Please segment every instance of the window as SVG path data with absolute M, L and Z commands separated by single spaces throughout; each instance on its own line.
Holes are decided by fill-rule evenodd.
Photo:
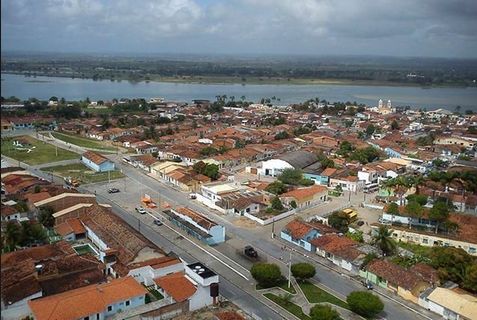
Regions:
M 130 305 L 130 301 L 129 300 L 125 302 L 126 306 L 129 306 Z
M 96 319 L 99 320 L 100 318 L 100 314 L 98 314 L 100 313 L 96 314 Z
M 108 306 L 108 310 L 107 308 L 108 312 L 111 311 L 112 311 L 112 306 Z
M 85 317 L 84 316 L 83 320 L 89 320 L 89 316 Z
M 427 244 L 428 244 L 428 240 L 429 239 L 425 238 L 423 240 L 422 238 L 422 243 Z
M 477 251 L 477 249 L 474 247 L 469 247 L 469 253 L 476 253 Z

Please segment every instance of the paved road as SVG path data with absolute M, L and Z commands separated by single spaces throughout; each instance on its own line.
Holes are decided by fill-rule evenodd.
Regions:
M 166 201 L 173 206 L 178 205 L 186 206 L 203 213 L 220 223 L 226 226 L 227 233 L 231 238 L 243 243 L 249 243 L 266 254 L 269 258 L 277 262 L 281 262 L 280 258 L 284 256 L 282 245 L 277 239 L 273 240 L 270 239 L 271 231 L 271 226 L 263 227 L 252 230 L 238 227 L 229 220 L 195 202 L 191 201 L 186 194 L 180 192 L 153 179 L 137 169 L 119 163 L 120 167 L 129 178 L 127 183 L 128 193 L 137 193 L 137 186 L 142 185 L 144 190 L 148 191 L 153 198 L 160 197 L 161 201 Z M 333 265 L 329 264 L 326 260 L 306 254 L 308 257 L 304 256 L 302 252 L 297 252 L 293 254 L 293 262 L 308 261 L 312 261 L 318 270 L 315 279 L 325 286 L 329 288 L 338 296 L 343 298 L 351 292 L 363 289 L 362 285 L 357 281 L 341 275 L 340 271 L 336 272 Z M 433 314 L 418 306 L 403 300 L 396 296 L 392 296 L 389 292 L 382 291 L 385 308 L 383 315 L 388 319 L 404 320 L 438 318 Z M 235 260 L 238 258 L 227 249 L 222 250 L 220 245 L 216 249 Z M 133 205 L 138 205 L 139 198 L 140 194 L 136 194 L 137 200 Z M 286 270 L 286 266 L 281 263 L 282 269 Z M 120 181 L 118 186 L 121 187 Z

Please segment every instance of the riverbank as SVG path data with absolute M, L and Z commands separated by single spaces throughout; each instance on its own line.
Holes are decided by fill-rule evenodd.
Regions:
M 146 83 L 153 82 L 189 84 L 214 84 L 261 85 L 330 85 L 353 86 L 371 86 L 394 87 L 440 88 L 460 88 L 477 87 L 477 83 L 475 86 L 469 86 L 461 83 L 424 85 L 416 83 L 369 80 L 333 79 L 292 78 L 272 77 L 250 77 L 228 76 L 182 76 L 168 77 L 157 75 L 147 75 L 145 79 L 131 79 L 126 76 L 122 77 L 106 78 L 95 79 L 93 75 L 84 74 L 82 75 L 54 73 L 56 74 L 44 73 L 36 73 L 36 77 L 27 75 L 23 72 L 6 71 L 2 71 L 2 74 L 21 75 L 33 79 L 26 82 L 33 82 L 41 83 L 47 81 L 33 80 L 37 77 L 56 77 L 74 79 L 87 79 L 97 81 L 115 82 Z

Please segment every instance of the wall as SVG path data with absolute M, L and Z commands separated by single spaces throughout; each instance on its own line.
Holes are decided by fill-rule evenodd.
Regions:
M 290 210 L 288 211 L 273 217 L 263 220 L 260 218 L 248 213 L 245 213 L 244 216 L 254 221 L 255 221 L 261 225 L 267 225 L 273 223 L 273 221 L 277 222 L 278 221 L 285 218 L 295 214 L 297 212 L 295 208 L 294 210 Z
M 310 179 L 314 181 L 315 183 L 315 184 L 327 186 L 329 182 L 329 177 L 325 176 L 320 176 L 322 175 L 316 174 L 304 173 L 304 178 Z
M 42 291 L 34 294 L 14 303 L 15 304 L 5 306 L 2 298 L 1 319 L 4 320 L 15 320 L 20 319 L 27 316 L 31 314 L 31 310 L 28 305 L 28 301 L 37 298 L 42 297 Z
M 96 203 L 96 197 L 94 196 L 84 196 L 80 194 L 76 195 L 69 195 L 57 200 L 49 202 L 43 206 L 48 207 L 50 207 L 56 212 L 60 211 L 67 208 L 71 207 L 77 204 L 83 203 L 87 203 L 92 204 Z
M 315 238 L 319 235 L 318 231 L 314 230 L 311 230 L 306 236 L 301 239 L 294 239 L 289 235 L 285 232 L 281 231 L 280 235 L 281 239 L 285 240 L 303 248 L 304 249 L 310 252 L 315 250 L 315 249 L 311 244 L 309 241 Z
M 196 193 L 197 201 L 198 201 L 205 205 L 222 213 L 226 213 L 226 210 L 216 205 L 215 204 L 214 200 L 212 200 L 203 196 L 203 195 L 198 193 L 197 195 Z
M 88 167 L 97 172 L 101 171 L 100 170 L 100 166 L 90 160 L 82 156 L 81 159 L 82 162 Z
M 193 311 L 213 304 L 213 299 L 210 295 L 210 287 L 208 286 L 204 287 L 199 285 L 195 294 L 189 299 L 189 303 L 190 311 Z
M 225 227 L 220 225 L 215 225 L 217 226 L 213 226 L 209 231 L 209 234 L 213 237 L 209 240 L 209 244 L 213 244 L 221 243 L 225 241 Z M 210 242 L 211 240 L 213 242 L 211 243 Z
M 145 304 L 145 297 L 146 296 L 142 295 L 141 296 L 137 296 L 130 299 L 129 298 L 130 304 L 131 305 L 127 306 L 126 305 L 126 300 L 118 302 L 112 305 L 112 309 L 111 311 L 107 311 L 107 307 L 103 314 L 104 314 L 105 318 L 113 315 L 121 311 L 126 311 L 124 310 L 135 308 Z M 92 320 L 96 318 L 90 318 Z

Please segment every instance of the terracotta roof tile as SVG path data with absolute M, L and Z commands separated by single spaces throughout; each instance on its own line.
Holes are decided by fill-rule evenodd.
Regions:
M 304 188 L 298 188 L 285 193 L 279 196 L 282 197 L 291 197 L 296 199 L 300 201 L 302 200 L 320 193 L 327 192 L 327 188 L 324 186 L 315 185 L 315 186 L 308 187 Z
M 405 289 L 410 290 L 414 289 L 415 287 L 421 279 L 414 273 L 386 260 L 375 259 L 366 266 L 366 270 L 386 280 L 392 284 L 397 285 Z
M 287 232 L 291 235 L 293 239 L 300 239 L 313 230 L 312 226 L 304 222 L 297 220 L 293 220 L 286 225 L 284 229 Z
M 97 285 L 92 285 L 58 294 L 30 301 L 28 303 L 36 320 L 52 320 L 60 319 L 64 320 L 84 318 L 84 317 L 104 311 L 109 305 L 146 294 L 147 290 L 140 284 L 131 277 L 124 277 L 126 278 L 115 279 L 110 282 Z
M 108 159 L 100 154 L 97 153 L 92 151 L 88 151 L 84 153 L 83 152 L 82 157 L 83 157 L 90 160 L 91 161 L 96 164 L 99 165 L 105 162 L 106 161 L 108 161 Z
M 177 302 L 182 302 L 189 298 L 195 293 L 197 289 L 185 276 L 183 272 L 178 272 L 154 279 L 155 283 L 159 286 L 169 295 Z

